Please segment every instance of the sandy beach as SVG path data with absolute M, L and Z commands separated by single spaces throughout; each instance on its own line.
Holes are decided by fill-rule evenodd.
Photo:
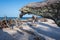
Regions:
M 0 40 L 59 40 L 60 38 L 60 27 L 57 26 L 54 21 L 50 19 L 45 19 L 48 20 L 44 22 L 44 21 L 39 20 L 39 22 L 31 23 L 33 22 L 26 22 L 26 20 L 22 22 L 21 22 L 20 26 L 17 27 L 16 25 L 12 27 L 14 28 L 13 29 L 9 28 L 10 27 L 6 28 L 0 29 Z M 43 20 L 44 20 L 44 19 L 43 18 Z
M 60 0 L 0 0 L 0 40 L 60 40 Z

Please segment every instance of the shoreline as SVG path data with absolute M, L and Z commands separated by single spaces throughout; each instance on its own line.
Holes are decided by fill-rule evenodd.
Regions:
M 60 34 L 59 34 L 60 32 L 59 31 L 60 31 L 60 28 L 54 23 L 54 21 L 50 19 L 46 19 L 46 18 L 40 19 L 41 21 L 38 22 L 35 22 L 33 23 L 33 22 L 30 22 L 28 21 L 28 22 L 21 21 L 19 22 L 19 21 L 17 21 L 18 23 L 16 25 L 13 25 L 13 28 L 11 28 L 12 25 L 9 28 L 3 28 L 2 30 L 0 30 L 1 33 L 0 34 L 1 36 L 0 39 L 6 39 L 6 40 L 8 39 L 8 40 L 10 39 L 10 40 L 13 40 L 14 39 L 14 40 L 42 40 L 43 39 L 43 40 L 48 40 L 49 39 L 49 40 L 55 40 L 55 39 L 57 40 L 60 39 Z M 46 20 L 48 20 L 47 22 Z M 5 35 L 6 37 L 4 37 Z M 4 34 L 6 34 L 4 35 Z M 53 35 L 53 34 L 55 34 Z M 3 37 L 1 38 L 1 37 Z M 45 20 L 45 21 L 44 21 Z M 17 25 L 18 24 L 18 25 Z M 54 32 L 54 33 L 53 33 Z M 57 36 L 57 37 L 56 36 Z

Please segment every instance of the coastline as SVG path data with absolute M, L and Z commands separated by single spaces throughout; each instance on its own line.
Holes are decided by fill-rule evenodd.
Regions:
M 12 20 L 9 21 L 12 22 L 12 25 L 9 25 L 7 24 L 10 27 L 2 28 L 2 29 L 0 29 L 0 31 L 1 32 L 0 35 L 1 35 L 0 39 L 6 39 L 6 40 L 8 39 L 8 40 L 10 40 L 10 39 L 13 40 L 14 39 L 14 40 L 55 40 L 55 39 L 57 40 L 60 39 L 60 34 L 59 34 L 60 32 L 59 32 L 60 31 L 60 28 L 55 24 L 55 22 L 52 20 L 51 19 L 47 19 L 47 18 L 40 18 L 40 19 L 39 18 L 37 22 L 34 22 L 33 24 L 32 19 L 28 19 L 28 20 L 17 20 L 16 18 L 15 22 Z M 6 36 L 6 38 L 4 36 Z M 5 35 L 2 35 L 5 34 Z M 5 32 L 7 32 L 5 33 Z M 53 33 L 53 32 L 55 32 Z M 55 34 L 53 35 L 53 34 Z M 2 37 L 2 38 L 1 38 Z M 8 38 L 7 38 L 8 37 Z

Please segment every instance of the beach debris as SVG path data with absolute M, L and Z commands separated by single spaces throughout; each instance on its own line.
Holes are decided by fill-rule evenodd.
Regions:
M 7 20 L 2 20 L 1 25 L 2 28 L 7 28 L 8 27 L 6 21 Z
M 32 19 L 33 23 L 37 21 L 37 16 L 32 16 Z

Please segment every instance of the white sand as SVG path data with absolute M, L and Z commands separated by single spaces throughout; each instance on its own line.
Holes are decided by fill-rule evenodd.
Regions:
M 53 20 L 50 20 L 49 18 L 47 22 L 36 22 L 36 23 L 31 23 L 31 22 L 24 23 L 23 25 L 21 25 L 22 28 L 16 28 L 15 26 L 14 29 L 10 29 L 10 28 L 4 28 L 4 29 L 0 30 L 0 40 L 34 40 L 33 38 L 35 37 L 30 33 L 31 30 L 35 34 L 35 36 L 41 37 L 43 39 L 43 36 L 46 40 L 60 40 L 60 28 L 55 24 Z M 54 23 L 54 24 L 53 23 Z M 28 25 L 29 24 L 29 25 Z M 28 31 L 29 31 L 29 32 Z M 42 36 L 42 37 L 41 36 Z

